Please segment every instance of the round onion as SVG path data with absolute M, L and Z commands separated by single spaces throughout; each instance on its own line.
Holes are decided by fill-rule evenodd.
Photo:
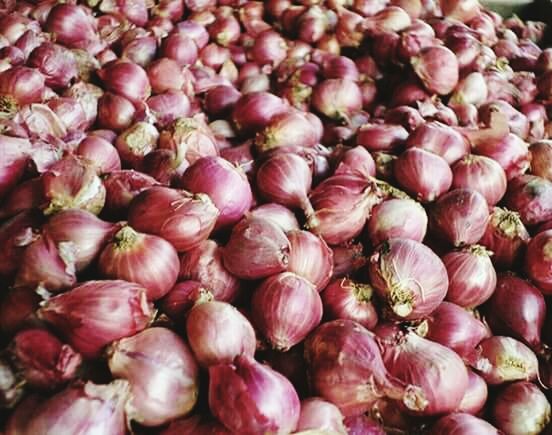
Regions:
M 532 143 L 529 149 L 532 157 L 531 160 L 531 174 L 542 177 L 552 181 L 552 141 L 548 140 L 544 140 Z
M 318 292 L 325 288 L 333 274 L 333 253 L 326 243 L 323 239 L 307 231 L 294 230 L 287 233 L 290 244 L 290 252 L 287 271 L 292 272 L 304 278 L 314 285 Z
M 552 181 L 537 176 L 529 175 L 524 175 L 511 180 L 508 186 L 508 191 L 505 200 L 507 207 L 519 213 L 522 221 L 525 225 L 538 225 L 552 218 Z
M 334 404 L 319 398 L 314 397 L 306 399 L 301 402 L 301 411 L 297 429 L 298 432 L 311 430 L 322 431 L 328 431 L 336 435 L 347 435 L 347 431 L 343 423 L 343 416 L 339 410 Z
M 442 95 L 446 95 L 453 91 L 458 83 L 459 77 L 459 66 L 457 57 L 452 51 L 445 47 L 441 46 L 424 47 L 418 55 L 411 59 L 412 66 L 416 74 L 422 81 L 427 89 L 432 92 Z
M 470 150 L 470 144 L 458 131 L 451 127 L 442 123 L 435 121 L 424 123 L 411 133 L 406 143 L 406 147 L 414 147 L 421 148 L 434 153 L 446 160 L 449 165 L 453 164 L 464 156 L 468 154 Z
M 525 259 L 525 270 L 527 274 L 539 288 L 543 292 L 548 295 L 552 292 L 552 270 L 550 266 L 552 262 L 552 230 L 546 230 L 536 235 L 528 244 Z
M 486 421 L 472 415 L 458 412 L 459 413 L 452 413 L 439 419 L 432 427 L 429 435 L 438 435 L 446 433 L 452 435 L 499 435 L 499 432 L 496 428 Z
M 458 411 L 474 415 L 478 415 L 485 405 L 488 397 L 488 386 L 482 377 L 478 375 L 472 370 L 468 370 L 468 374 L 469 380 L 467 390 L 457 410 Z
M 489 206 L 493 206 L 500 201 L 506 192 L 507 183 L 506 174 L 500 165 L 492 159 L 484 156 L 468 155 L 455 163 L 452 169 L 453 173 L 453 177 L 452 188 L 469 188 L 479 192 L 485 197 Z

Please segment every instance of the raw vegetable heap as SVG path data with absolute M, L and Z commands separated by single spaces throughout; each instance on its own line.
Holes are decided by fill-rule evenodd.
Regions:
M 543 433 L 551 417 L 552 335 L 545 297 L 552 294 L 552 67 L 552 50 L 539 45 L 546 29 L 542 23 L 502 18 L 471 0 L 295 0 L 156 0 L 23 0 L 3 0 L 0 5 L 0 345 L 0 402 L 4 435 L 232 434 L 490 434 L 527 435 Z

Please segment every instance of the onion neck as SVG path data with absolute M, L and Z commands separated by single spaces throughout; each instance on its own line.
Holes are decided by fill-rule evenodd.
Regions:
M 367 284 L 355 283 L 351 284 L 353 293 L 357 301 L 365 303 L 370 302 L 372 297 L 373 291 L 372 287 Z
M 115 245 L 118 250 L 122 250 L 124 251 L 132 248 L 137 242 L 141 240 L 143 236 L 134 230 L 134 229 L 127 225 L 122 228 L 116 233 L 115 238 Z

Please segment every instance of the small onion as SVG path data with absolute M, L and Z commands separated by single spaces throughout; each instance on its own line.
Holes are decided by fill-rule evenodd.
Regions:
M 529 243 L 527 247 L 527 252 L 525 258 L 525 272 L 544 294 L 549 295 L 552 291 L 552 270 L 550 266 L 552 262 L 552 230 L 546 230 L 537 234 Z
M 266 127 L 274 116 L 288 111 L 289 109 L 283 100 L 270 93 L 264 92 L 254 92 L 242 96 L 235 104 L 232 114 L 232 118 L 238 130 L 248 134 L 256 133 Z
M 258 218 L 267 219 L 281 228 L 285 233 L 300 229 L 298 221 L 292 211 L 281 205 L 274 203 L 268 203 L 259 206 L 251 210 L 246 215 L 251 218 Z
M 316 397 L 304 399 L 301 403 L 301 411 L 297 429 L 298 432 L 311 430 L 320 431 L 327 431 L 337 435 L 345 435 L 348 433 L 343 422 L 343 416 L 337 407 L 332 403 Z
M 27 62 L 28 66 L 35 68 L 43 74 L 45 79 L 45 84 L 55 89 L 67 87 L 70 83 L 78 74 L 76 61 L 72 53 L 67 49 L 62 46 L 48 42 L 44 42 L 32 51 Z
M 455 54 L 447 48 L 442 46 L 424 47 L 418 55 L 411 59 L 411 63 L 414 70 L 417 75 L 422 81 L 427 89 L 432 92 L 442 95 L 446 95 L 453 91 L 457 84 L 459 79 L 459 67 L 457 58 Z
M 543 140 L 532 144 L 529 149 L 532 157 L 531 162 L 531 172 L 532 174 L 552 181 L 552 141 L 548 140 Z
M 145 100 L 150 96 L 151 90 L 147 74 L 143 68 L 135 63 L 122 61 L 115 63 L 106 65 L 103 69 L 99 70 L 98 74 L 104 83 L 106 90 L 122 96 L 134 103 L 138 103 Z
M 446 241 L 455 246 L 460 246 L 478 243 L 486 229 L 489 218 L 489 209 L 485 198 L 478 192 L 474 190 L 461 188 L 453 190 L 444 195 L 439 198 L 434 207 L 430 216 L 432 226 L 435 232 Z
M 510 337 L 502 336 L 495 336 L 484 339 L 477 348 L 477 355 L 470 364 L 484 379 L 490 385 L 495 385 L 520 380 L 532 380 L 536 378 L 538 374 L 538 362 L 534 353 L 525 345 L 519 341 Z
M 294 431 L 299 420 L 300 412 L 300 402 L 297 394 L 291 383 L 287 379 L 267 366 L 259 363 L 249 357 L 239 355 L 232 364 L 223 364 L 211 366 L 209 370 L 209 407 L 214 416 L 234 433 L 250 434 L 271 432 L 276 433 L 289 433 Z
M 99 38 L 95 28 L 94 18 L 87 10 L 80 6 L 72 4 L 58 4 L 51 9 L 45 24 L 44 29 L 51 34 L 55 34 L 57 42 L 71 48 L 89 49 Z
M 340 158 L 337 166 L 334 172 L 335 175 L 344 174 L 348 174 L 367 178 L 376 176 L 376 165 L 374 159 L 368 151 L 363 146 L 356 146 L 356 147 L 346 150 Z
M 125 165 L 135 169 L 142 169 L 145 156 L 157 148 L 157 144 L 159 137 L 159 132 L 153 125 L 147 122 L 140 121 L 133 124 L 119 134 L 115 142 L 115 145 L 122 161 Z
M 408 132 L 403 126 L 394 124 L 364 124 L 358 131 L 356 140 L 356 144 L 364 147 L 371 152 L 380 151 L 391 152 L 400 149 L 409 136 Z
M 243 355 L 252 358 L 256 348 L 256 338 L 254 329 L 246 317 L 230 304 L 217 301 L 198 302 L 188 313 L 186 324 L 186 330 L 189 343 L 197 361 L 203 367 L 208 367 L 219 364 L 231 364 L 237 356 Z
M 147 105 L 155 119 L 157 125 L 161 128 L 167 127 L 175 121 L 176 119 L 189 116 L 191 112 L 191 104 L 189 98 L 181 90 L 170 90 L 162 94 L 150 97 L 147 101 Z
M 373 246 L 376 246 L 388 239 L 395 238 L 411 239 L 421 243 L 425 236 L 427 230 L 428 218 L 424 208 L 418 203 L 410 199 L 392 198 L 374 207 L 366 228 L 368 237 Z
M 446 268 L 449 279 L 449 286 L 446 298 L 447 300 L 463 307 L 470 308 L 475 307 L 483 303 L 489 299 L 495 290 L 497 279 L 496 273 L 491 261 L 490 254 L 486 249 L 479 245 L 473 245 L 458 251 L 453 251 L 448 253 L 442 258 Z
M 300 146 L 307 147 L 313 147 L 317 144 L 319 140 L 315 126 L 307 116 L 300 112 L 292 111 L 274 115 L 264 129 L 255 136 L 255 147 L 260 152 L 264 152 L 275 148 Z
M 468 376 L 469 378 L 467 390 L 457 410 L 457 411 L 474 415 L 478 415 L 485 405 L 488 397 L 488 388 L 486 383 L 482 377 L 478 375 L 472 370 L 468 370 Z
M 136 110 L 132 102 L 123 96 L 109 93 L 105 93 L 98 101 L 98 121 L 100 126 L 118 132 L 122 131 L 131 126 Z
M 457 413 L 452 413 L 446 416 L 442 417 L 433 425 L 429 434 L 432 435 L 448 434 L 453 435 L 499 435 L 499 431 L 487 421 L 466 413 L 459 412 Z
M 315 86 L 312 97 L 312 105 L 317 111 L 331 119 L 347 121 L 353 113 L 362 109 L 362 94 L 360 89 L 355 82 L 347 79 L 328 79 Z
M 282 228 L 272 221 L 264 218 L 254 217 L 247 217 L 234 226 L 229 240 L 223 251 L 223 257 L 224 265 L 231 274 L 243 279 L 259 279 L 285 271 L 288 267 L 291 245 Z
M 286 272 L 268 277 L 254 293 L 251 301 L 253 321 L 257 327 L 274 349 L 286 351 L 303 340 L 321 321 L 323 308 L 321 298 L 312 284 L 305 279 L 293 273 Z
M 499 392 L 493 404 L 492 409 L 493 419 L 497 427 L 505 433 L 513 435 L 536 435 L 542 433 L 550 421 L 551 417 L 551 407 L 547 398 L 541 390 L 534 384 L 527 382 L 516 382 L 507 386 Z
M 213 300 L 213 296 L 209 291 L 202 287 L 200 282 L 188 280 L 186 281 L 178 282 L 169 292 L 166 296 L 159 301 L 159 309 L 178 325 L 184 325 L 187 313 L 193 308 L 196 303 L 209 301 Z
M 437 121 L 432 121 L 421 125 L 409 136 L 406 145 L 408 147 L 418 147 L 437 154 L 446 160 L 450 166 L 469 153 L 470 147 L 469 143 L 458 131 L 451 127 Z
M 489 157 L 498 162 L 502 167 L 506 173 L 508 180 L 511 180 L 516 177 L 523 174 L 529 169 L 531 157 L 528 146 L 521 138 L 511 133 L 500 139 L 489 140 L 478 143 L 475 149 L 476 153 Z
M 199 372 L 197 364 L 190 349 L 179 336 L 170 330 L 162 327 L 153 327 L 138 333 L 132 337 L 124 338 L 113 343 L 108 350 L 108 360 L 109 368 L 113 376 L 129 381 L 131 389 L 130 399 L 126 404 L 125 409 L 127 418 L 134 420 L 146 426 L 157 426 L 187 414 L 194 406 L 197 400 L 199 384 Z
M 440 259 L 426 246 L 413 240 L 405 239 L 390 239 L 380 245 L 370 259 L 368 268 L 371 282 L 377 293 L 383 300 L 394 316 L 401 319 L 411 320 L 418 319 L 434 311 L 444 299 L 447 291 L 448 279 L 445 267 Z
M 537 225 L 552 219 L 552 181 L 547 179 L 532 175 L 522 175 L 510 181 L 505 199 L 505 203 L 507 207 L 519 213 L 522 222 L 526 225 Z
M 385 435 L 386 433 L 382 425 L 377 422 L 365 414 L 360 415 L 348 417 L 344 420 L 348 435 Z
M 469 188 L 477 191 L 485 197 L 489 206 L 493 206 L 500 201 L 506 192 L 507 184 L 506 174 L 500 165 L 492 159 L 484 156 L 468 155 L 456 162 L 452 168 L 453 176 L 452 188 Z
M 93 162 L 96 166 L 101 174 L 104 174 L 119 170 L 121 169 L 121 161 L 116 149 L 110 142 L 100 137 L 90 136 L 81 141 L 75 153 Z
M 2 106 L 8 108 L 8 113 L 10 113 L 9 108 L 12 107 L 16 110 L 18 105 L 22 105 L 34 103 L 39 103 L 42 99 L 42 94 L 44 90 L 45 82 L 44 76 L 36 69 L 30 68 L 23 66 L 15 66 L 0 73 L 0 94 L 2 97 Z
M 36 312 L 42 299 L 36 292 L 34 288 L 28 287 L 18 287 L 10 290 L 4 294 L 0 303 L 0 330 L 6 337 L 10 337 L 20 330 L 36 326 L 39 322 L 36 316 Z

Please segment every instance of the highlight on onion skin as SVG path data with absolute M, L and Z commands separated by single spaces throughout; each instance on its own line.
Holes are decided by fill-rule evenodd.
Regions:
M 488 398 L 488 386 L 484 379 L 472 370 L 468 370 L 468 386 L 464 396 L 458 408 L 458 412 L 464 412 L 473 415 L 478 415 L 485 405 Z
M 525 271 L 529 277 L 546 296 L 552 291 L 552 282 L 549 264 L 551 260 L 550 250 L 552 238 L 552 230 L 546 230 L 536 235 L 528 244 L 525 259 Z

